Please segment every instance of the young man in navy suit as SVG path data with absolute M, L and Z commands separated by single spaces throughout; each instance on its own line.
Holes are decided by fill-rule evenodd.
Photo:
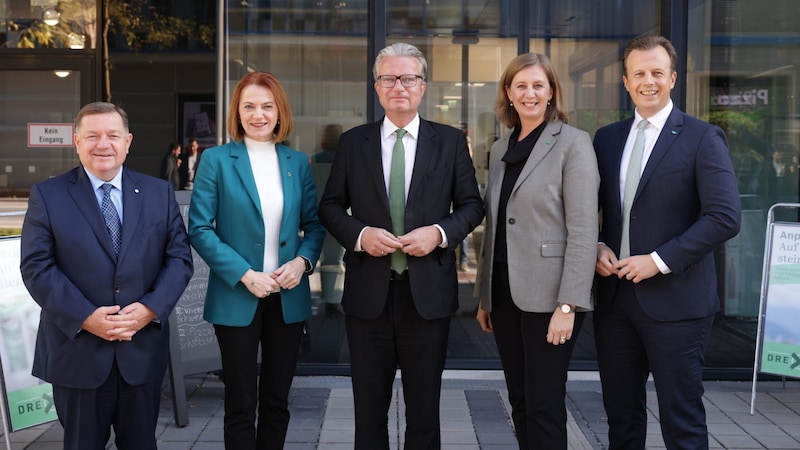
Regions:
M 669 95 L 676 81 L 676 51 L 668 39 L 658 36 L 645 36 L 632 40 L 623 53 L 623 82 L 636 108 L 634 117 L 599 129 L 594 140 L 601 179 L 599 197 L 602 219 L 596 266 L 597 303 L 594 314 L 596 341 L 605 408 L 608 417 L 610 449 L 644 449 L 647 425 L 645 384 L 651 372 L 655 383 L 663 438 L 668 449 L 707 449 L 709 445 L 703 401 L 702 372 L 705 352 L 715 314 L 719 307 L 713 251 L 738 233 L 741 215 L 737 184 L 724 131 L 687 115 L 674 107 Z
M 84 106 L 76 117 L 74 139 L 82 166 L 32 186 L 21 238 L 21 273 L 27 289 L 42 308 L 32 374 L 52 384 L 55 406 L 64 431 L 64 450 L 105 450 L 112 426 L 118 450 L 156 450 L 155 430 L 158 417 L 161 384 L 167 365 L 169 316 L 193 273 L 192 258 L 187 236 L 172 187 L 165 181 L 122 168 L 132 141 L 126 113 L 114 104 L 97 102 Z
M 450 317 L 458 307 L 455 248 L 482 220 L 484 212 L 465 135 L 458 129 L 422 119 L 418 113 L 426 85 L 427 62 L 419 49 L 408 44 L 396 43 L 379 51 L 373 70 L 374 86 L 386 115 L 382 120 L 354 128 L 342 135 L 319 210 L 320 221 L 345 249 L 346 272 L 342 304 L 346 317 L 346 330 L 350 352 L 355 411 L 355 449 L 380 450 L 389 448 L 387 418 L 397 366 L 401 369 L 406 410 L 405 449 L 440 449 L 439 398 L 447 346 Z

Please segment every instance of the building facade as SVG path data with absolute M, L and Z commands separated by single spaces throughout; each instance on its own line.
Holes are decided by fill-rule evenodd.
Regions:
M 520 53 L 530 51 L 548 54 L 560 78 L 570 123 L 593 134 L 599 127 L 633 114 L 633 107 L 622 84 L 621 52 L 628 41 L 641 34 L 661 34 L 670 38 L 679 50 L 678 81 L 672 96 L 678 108 L 722 127 L 727 133 L 744 209 L 741 233 L 717 251 L 721 305 L 707 357 L 707 369 L 722 376 L 747 375 L 752 368 L 758 320 L 767 209 L 776 202 L 798 202 L 800 32 L 794 22 L 800 14 L 800 3 L 793 0 L 564 0 L 419 0 L 274 0 L 164 1 L 162 7 L 173 16 L 191 18 L 214 27 L 218 36 L 213 48 L 194 44 L 190 39 L 167 49 L 147 47 L 133 51 L 118 37 L 105 44 L 101 31 L 101 2 L 94 0 L 0 0 L 0 195 L 24 198 L 31 184 L 75 166 L 78 161 L 70 142 L 58 141 L 58 128 L 51 137 L 43 125 L 69 124 L 82 103 L 102 99 L 106 80 L 103 64 L 103 49 L 109 49 L 111 98 L 129 111 L 134 140 L 128 165 L 154 175 L 169 142 L 197 139 L 204 148 L 225 140 L 224 122 L 230 91 L 244 72 L 255 70 L 271 71 L 281 80 L 290 98 L 297 128 L 289 143 L 311 157 L 322 152 L 327 130 L 345 130 L 383 116 L 372 86 L 372 64 L 379 48 L 400 40 L 418 46 L 428 58 L 427 90 L 420 112 L 425 118 L 457 126 L 470 136 L 479 184 L 486 182 L 489 147 L 495 139 L 509 132 L 497 123 L 493 109 L 500 76 L 507 63 Z M 478 330 L 468 276 L 463 276 L 461 306 L 451 329 L 450 368 L 500 367 L 492 337 Z M 320 304 L 308 326 L 308 340 L 303 348 L 302 365 L 309 370 L 337 372 L 348 363 L 343 321 Z M 577 369 L 595 367 L 591 323 L 581 334 L 574 360 Z M 341 275 L 335 262 L 321 266 L 320 283 L 328 301 L 338 293 Z M 322 184 L 326 166 L 316 168 Z M 471 236 L 476 245 L 481 230 Z

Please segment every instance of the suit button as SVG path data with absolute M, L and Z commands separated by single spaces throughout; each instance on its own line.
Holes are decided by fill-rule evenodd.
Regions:
M 280 241 L 280 246 L 281 248 L 285 247 L 287 243 L 285 242 L 287 241 L 282 241 L 281 243 Z
M 515 220 L 514 218 L 510 218 L 509 220 L 508 218 L 508 223 L 512 225 L 515 224 Z
M 120 293 L 121 289 L 120 287 L 115 287 L 114 292 L 115 293 L 117 294 Z

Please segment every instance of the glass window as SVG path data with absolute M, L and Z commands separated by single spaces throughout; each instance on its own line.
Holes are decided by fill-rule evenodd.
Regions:
M 744 367 L 751 365 L 759 305 L 767 211 L 775 202 L 798 202 L 798 148 L 800 144 L 800 125 L 797 114 L 800 100 L 796 94 L 796 83 L 800 58 L 800 35 L 796 23 L 800 8 L 800 3 L 788 0 L 771 2 L 753 0 L 707 1 L 692 2 L 688 17 L 687 112 L 720 126 L 727 134 L 742 203 L 742 223 L 739 235 L 726 243 L 719 255 L 719 272 L 723 275 L 721 328 L 736 338 L 730 342 L 740 342 L 739 347 L 726 349 Z M 797 214 L 790 212 L 779 220 L 797 221 Z M 720 355 L 713 354 L 713 342 L 710 357 L 713 363 Z
M 0 46 L 7 48 L 56 48 L 80 50 L 96 48 L 96 41 L 98 34 L 97 9 L 97 0 L 32 0 L 23 2 L 21 1 L 0 1 Z
M 278 78 L 288 95 L 295 121 L 295 129 L 290 144 L 294 148 L 312 155 L 320 150 L 319 140 L 325 126 L 332 123 L 340 125 L 346 130 L 365 121 L 366 89 L 364 78 L 366 55 L 366 36 L 357 34 L 364 29 L 367 13 L 365 1 L 348 2 L 337 7 L 337 2 L 318 2 L 327 6 L 287 10 L 271 7 L 271 2 L 257 1 L 245 6 L 236 0 L 229 5 L 230 30 L 228 44 L 229 51 L 228 68 L 228 92 L 232 91 L 237 82 L 246 72 L 258 70 L 271 72 Z
M 373 81 L 364 79 L 367 73 L 367 1 L 329 2 L 304 1 L 290 2 L 250 1 L 228 1 L 229 32 L 227 42 L 228 54 L 225 104 L 237 82 L 246 73 L 252 71 L 269 71 L 277 77 L 286 91 L 292 108 L 295 128 L 289 142 L 290 146 L 309 155 L 319 195 L 323 193 L 340 133 L 366 121 L 367 91 Z M 318 268 L 312 280 L 319 300 L 314 305 L 314 316 L 309 320 L 301 354 L 301 361 L 306 364 L 323 365 L 347 364 L 348 360 L 342 312 L 340 305 L 344 272 L 342 260 L 344 249 L 331 237 L 327 235 Z
M 3 214 L 0 218 L 0 235 L 19 233 L 27 206 L 27 197 L 31 185 L 72 168 L 78 164 L 78 159 L 72 143 L 72 126 L 74 115 L 81 105 L 81 89 L 80 70 L 0 70 L 0 151 L 0 210 Z
M 14 189 L 19 188 L 25 191 L 33 184 L 49 177 L 60 174 L 78 165 L 78 159 L 72 144 L 72 135 L 65 136 L 61 129 L 56 135 L 60 138 L 66 137 L 69 141 L 49 141 L 45 135 L 42 140 L 37 139 L 37 130 L 28 128 L 32 124 L 65 124 L 71 127 L 76 111 L 80 110 L 80 72 L 65 70 L 32 70 L 28 71 L 0 71 L 0 122 L 4 125 L 0 133 L 0 148 L 4 149 L 0 157 L 0 188 Z M 47 105 L 46 109 L 40 106 Z
M 420 112 L 423 117 L 459 128 L 469 135 L 479 184 L 487 183 L 488 149 L 499 136 L 510 131 L 499 126 L 493 111 L 500 75 L 520 47 L 549 55 L 559 76 L 570 123 L 593 134 L 598 128 L 633 114 L 633 106 L 622 84 L 621 52 L 635 35 L 662 33 L 662 25 L 671 30 L 689 30 L 680 40 L 689 46 L 679 57 L 678 75 L 687 85 L 673 94 L 676 105 L 690 114 L 720 126 L 727 132 L 744 208 L 741 233 L 717 253 L 722 310 L 713 330 L 706 364 L 712 368 L 751 367 L 760 287 L 766 210 L 773 202 L 798 202 L 800 130 L 796 84 L 800 40 L 793 21 L 800 12 L 800 4 L 786 0 L 766 4 L 753 0 L 701 0 L 683 3 L 688 10 L 662 18 L 663 1 L 565 1 L 449 0 L 425 2 L 382 0 L 387 12 L 384 23 L 369 24 L 367 0 L 340 2 L 298 0 L 289 2 L 228 0 L 228 91 L 247 70 L 267 70 L 276 74 L 288 91 L 298 127 L 290 144 L 311 156 L 321 187 L 327 175 L 326 152 L 340 132 L 377 117 L 367 117 L 367 103 L 372 83 L 367 46 L 371 30 L 386 34 L 375 39 L 380 43 L 407 42 L 417 46 L 428 59 L 427 88 Z M 307 364 L 347 363 L 348 358 L 341 323 L 327 319 L 327 302 L 341 295 L 340 247 L 327 241 L 319 278 L 325 292 L 309 326 L 309 342 L 304 346 L 303 361 Z M 491 335 L 478 330 L 471 284 L 475 273 L 461 272 L 460 308 L 452 322 L 449 367 L 500 367 Z M 591 364 L 595 360 L 591 321 L 586 322 L 573 360 Z M 468 251 L 472 264 L 483 233 L 480 226 L 470 238 Z M 689 17 L 686 24 L 662 24 L 671 17 Z M 339 311 L 330 307 L 331 318 Z

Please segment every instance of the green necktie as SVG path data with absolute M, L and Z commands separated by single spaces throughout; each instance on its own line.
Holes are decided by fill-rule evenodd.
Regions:
M 623 222 L 619 258 L 622 259 L 630 256 L 629 228 L 630 228 L 630 213 L 634 197 L 637 191 L 641 175 L 641 171 L 645 139 L 645 129 L 649 123 L 647 120 L 642 120 L 638 125 L 638 131 L 630 157 L 626 175 L 623 198 Z
M 394 235 L 397 236 L 404 234 L 405 186 L 405 151 L 402 139 L 407 131 L 401 128 L 395 131 L 397 136 L 393 148 L 391 161 L 389 185 L 389 203 Z M 403 273 L 407 265 L 407 256 L 401 249 L 397 249 L 391 256 L 391 266 L 394 271 L 398 273 Z

